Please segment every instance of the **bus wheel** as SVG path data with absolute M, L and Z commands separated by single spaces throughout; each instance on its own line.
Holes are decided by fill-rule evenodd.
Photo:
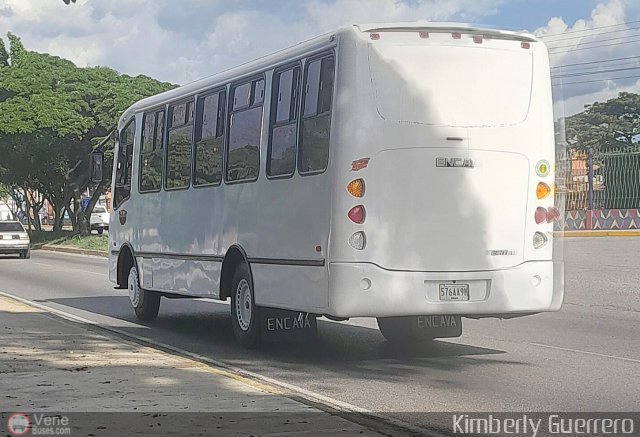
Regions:
M 413 328 L 413 317 L 387 317 L 385 318 L 377 318 L 377 321 L 380 331 L 387 341 L 398 344 L 404 344 L 416 342 L 423 340 L 432 340 L 432 338 L 426 338 L 417 336 L 415 331 Z
M 151 321 L 155 320 L 159 312 L 160 300 L 160 294 L 150 291 L 142 289 L 139 285 L 139 281 L 137 269 L 135 266 L 130 269 L 128 277 L 128 282 L 129 298 L 138 319 L 144 321 Z
M 242 263 L 236 268 L 232 282 L 232 300 L 231 305 L 232 325 L 235 336 L 237 340 L 243 347 L 250 348 L 255 347 L 257 343 L 259 335 L 259 319 L 258 308 L 255 304 L 253 284 L 249 270 L 246 264 Z

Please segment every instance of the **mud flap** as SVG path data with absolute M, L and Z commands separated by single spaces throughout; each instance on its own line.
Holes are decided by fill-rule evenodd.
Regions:
M 462 321 L 460 316 L 448 315 L 424 315 L 407 318 L 407 319 L 411 319 L 412 327 L 412 331 L 416 338 L 421 339 L 446 338 L 460 337 L 462 334 Z
M 265 307 L 261 307 L 260 312 L 260 318 L 261 336 L 263 340 L 272 341 L 306 341 L 314 339 L 317 331 L 317 315 L 311 313 L 285 310 Z

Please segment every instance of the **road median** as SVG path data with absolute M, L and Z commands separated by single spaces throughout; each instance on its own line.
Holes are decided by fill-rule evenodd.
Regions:
M 83 249 L 69 246 L 49 245 L 33 245 L 31 250 L 42 250 L 75 254 L 87 255 L 104 257 L 108 257 L 108 252 L 99 250 L 87 249 Z

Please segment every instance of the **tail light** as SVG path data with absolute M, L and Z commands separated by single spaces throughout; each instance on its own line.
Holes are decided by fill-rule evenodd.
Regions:
M 550 223 L 554 221 L 559 219 L 561 215 L 559 211 L 554 207 L 549 207 L 547 210 L 547 217 L 546 219 L 548 223 Z
M 555 207 L 543 208 L 545 207 L 537 207 L 535 213 L 535 224 L 541 224 L 545 222 L 547 223 L 551 223 L 556 220 L 560 218 L 561 214 Z
M 371 33 L 370 36 L 371 40 L 379 40 L 380 38 L 380 34 L 378 33 Z
M 538 161 L 535 168 L 536 170 L 537 175 L 541 177 L 546 177 L 550 172 L 550 165 L 548 161 L 546 160 L 541 160 L 539 161 Z
M 453 39 L 461 39 L 461 33 L 457 32 L 454 32 L 451 34 Z
M 351 208 L 352 209 L 348 212 L 348 216 L 351 221 L 357 224 L 361 224 L 364 223 L 366 214 L 364 206 L 360 205 L 358 205 Z
M 525 49 L 529 49 L 530 47 L 530 43 L 528 42 L 521 42 L 521 48 Z
M 551 189 L 549 185 L 543 182 L 539 182 L 536 189 L 536 195 L 538 199 L 542 199 L 547 197 L 551 192 Z
M 352 247 L 357 250 L 362 250 L 365 248 L 366 244 L 366 237 L 363 231 L 358 231 L 351 235 L 348 242 L 351 246 Z
M 538 224 L 544 223 L 547 219 L 547 210 L 543 207 L 537 207 L 535 213 L 535 223 Z
M 533 245 L 535 249 L 539 249 L 543 247 L 548 241 L 548 237 L 547 239 L 546 235 L 541 232 L 535 232 L 534 236 L 533 237 Z
M 362 179 L 356 179 L 352 181 L 347 185 L 347 190 L 351 195 L 355 197 L 360 198 L 364 196 L 365 187 L 364 180 Z
M 429 32 L 424 31 L 420 31 L 419 34 L 420 38 L 425 39 L 429 38 Z

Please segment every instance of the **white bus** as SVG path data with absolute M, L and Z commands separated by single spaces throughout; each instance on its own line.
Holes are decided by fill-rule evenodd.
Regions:
M 286 329 L 312 325 L 316 315 L 341 320 L 353 317 L 375 317 L 385 338 L 395 340 L 460 336 L 460 317 L 512 317 L 560 309 L 563 297 L 562 261 L 554 258 L 553 225 L 560 212 L 554 208 L 554 128 L 548 55 L 544 44 L 530 34 L 472 27 L 458 24 L 400 23 L 394 24 L 356 25 L 313 39 L 230 70 L 135 103 L 120 117 L 113 175 L 113 206 L 109 231 L 109 278 L 120 288 L 127 289 L 138 318 L 150 321 L 157 316 L 161 297 L 205 297 L 231 301 L 232 324 L 238 341 L 245 346 L 255 345 L 262 329 Z M 278 309 L 276 319 L 261 317 L 270 309 Z

